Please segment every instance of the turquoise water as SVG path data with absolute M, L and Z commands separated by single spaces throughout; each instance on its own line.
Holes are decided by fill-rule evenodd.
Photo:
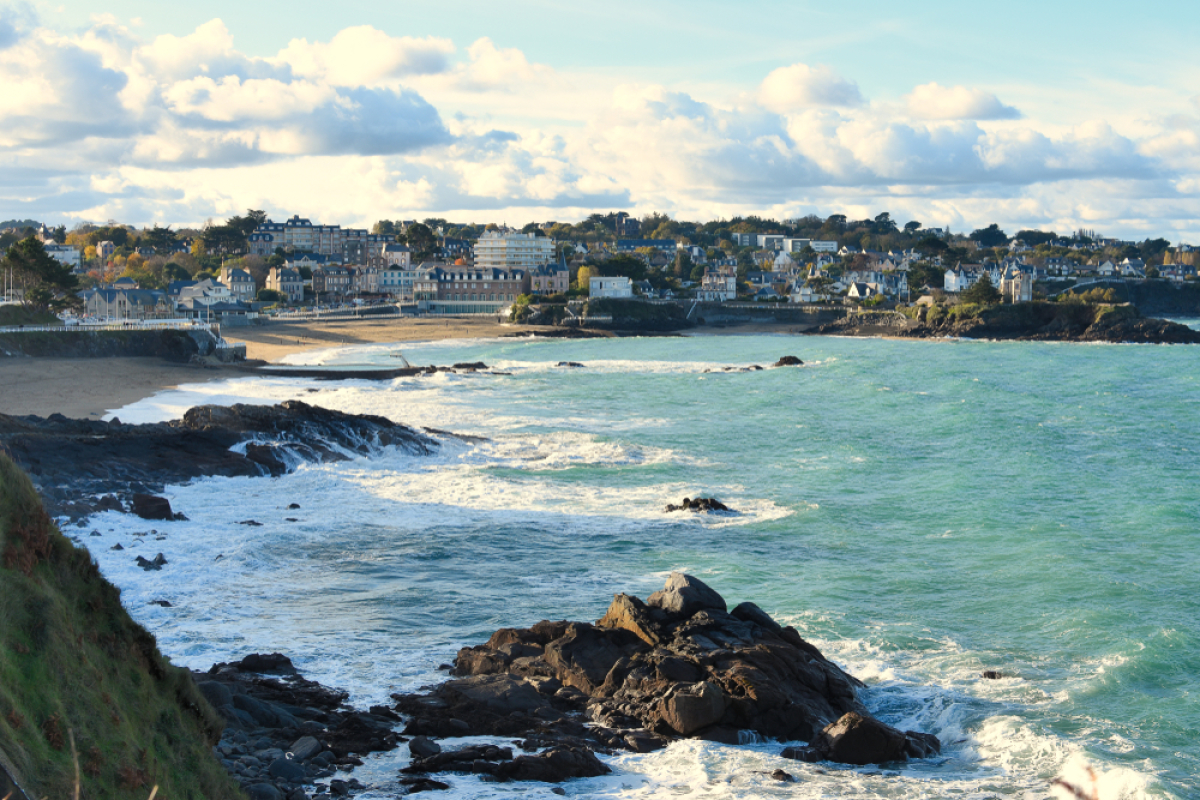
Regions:
M 490 438 L 478 447 L 450 443 L 434 460 L 395 456 L 303 469 L 281 479 L 207 480 L 169 493 L 192 521 L 170 524 L 165 541 L 134 537 L 140 526 L 115 513 L 96 518 L 104 537 L 84 539 L 170 656 L 196 667 L 264 648 L 289 652 L 312 676 L 350 688 L 362 702 L 437 679 L 436 666 L 501 625 L 524 625 L 543 618 L 599 618 L 615 591 L 649 594 L 673 568 L 694 571 L 734 602 L 750 599 L 787 621 L 869 685 L 865 700 L 885 720 L 937 733 L 947 745 L 943 758 L 884 774 L 781 762 L 775 742 L 738 748 L 687 742 L 659 754 L 617 758 L 617 776 L 572 785 L 579 796 L 810 797 L 1051 797 L 1050 779 L 1096 768 L 1102 798 L 1199 796 L 1200 603 L 1196 595 L 1200 550 L 1197 407 L 1200 348 L 726 336 L 576 341 L 507 340 L 351 348 L 303 357 L 303 363 L 394 365 L 399 349 L 414 364 L 482 360 L 512 375 L 444 375 L 386 383 L 245 379 L 185 388 L 117 411 L 124 421 L 168 417 L 195 403 L 292 398 Z M 732 519 L 666 515 L 665 503 L 712 494 L 743 513 Z M 461 796 L 548 795 L 545 787 L 493 787 L 465 778 L 455 783 Z M 165 552 L 173 569 L 146 575 L 129 563 L 140 549 Z M 767 365 L 786 353 L 805 359 L 805 367 L 723 373 L 720 366 Z M 399 754 L 364 768 L 386 798 Z M 779 766 L 802 780 L 785 791 L 758 772 Z M 984 681 L 983 669 L 1001 670 L 1008 678 Z M 248 517 L 265 523 L 260 529 L 235 524 Z M 145 605 L 163 596 L 177 608 Z M 135 550 L 114 554 L 114 539 Z

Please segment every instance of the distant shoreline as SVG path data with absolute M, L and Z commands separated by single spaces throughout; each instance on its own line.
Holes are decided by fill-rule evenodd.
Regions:
M 55 413 L 77 419 L 100 419 L 108 412 L 179 386 L 255 375 L 253 363 L 276 362 L 295 353 L 346 346 L 393 343 L 397 345 L 453 339 L 474 339 L 528 336 L 573 337 L 573 329 L 498 323 L 490 319 L 395 318 L 383 320 L 304 321 L 225 329 L 226 338 L 245 342 L 250 363 L 203 367 L 144 357 L 91 358 L 0 358 L 0 414 L 48 416 Z M 935 341 L 969 337 L 942 336 L 916 337 L 882 327 L 819 329 L 790 322 L 753 321 L 697 326 L 666 335 L 697 336 L 743 335 L 758 334 L 836 336 Z M 601 338 L 634 335 L 663 336 L 663 332 L 607 331 L 589 329 L 586 335 Z M 983 336 L 979 339 L 1010 338 Z

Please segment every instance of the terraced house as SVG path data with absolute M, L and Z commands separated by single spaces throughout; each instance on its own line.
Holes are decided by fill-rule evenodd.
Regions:
M 495 313 L 508 306 L 520 295 L 529 291 L 529 274 L 525 270 L 470 267 L 461 265 L 433 268 L 420 284 L 421 294 L 427 298 L 418 301 L 423 309 L 435 314 Z M 430 286 L 436 286 L 436 299 L 428 297 L 434 292 L 429 291 Z

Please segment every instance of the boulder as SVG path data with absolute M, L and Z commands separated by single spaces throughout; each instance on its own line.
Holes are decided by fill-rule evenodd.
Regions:
M 302 765 L 296 761 L 284 757 L 273 760 L 268 767 L 268 774 L 273 778 L 290 783 L 298 783 L 304 780 L 305 776 L 305 771 Z
M 660 645 L 660 638 L 648 607 L 638 598 L 623 594 L 616 594 L 607 612 L 596 624 L 601 628 L 617 628 L 631 631 L 650 646 Z
M 135 560 L 137 565 L 146 571 L 159 571 L 168 562 L 164 554 L 160 553 L 151 561 L 139 555 Z
M 906 761 L 910 745 L 906 734 L 874 718 L 855 712 L 850 712 L 824 728 L 820 734 L 805 748 L 789 747 L 781 753 L 783 757 L 806 761 L 828 760 L 855 765 L 881 764 L 894 761 Z M 938 747 L 936 738 L 928 734 L 922 734 L 918 745 L 923 753 L 930 746 Z M 924 737 L 932 738 L 932 746 Z
M 788 355 L 782 357 L 771 366 L 775 367 L 796 366 L 800 366 L 804 364 L 802 360 L 794 356 Z
M 507 675 L 483 675 L 461 680 L 450 681 L 446 686 L 462 695 L 467 699 L 500 714 L 508 714 L 514 712 L 533 712 L 546 705 L 546 701 L 532 684 L 527 681 Z
M 684 510 L 689 511 L 711 513 L 717 512 L 734 513 L 729 507 L 714 498 L 696 498 L 694 499 L 685 497 L 680 505 L 668 504 L 664 509 L 666 513 Z
M 132 498 L 132 512 L 143 519 L 152 520 L 162 520 L 169 521 L 175 518 L 168 500 L 162 497 L 139 493 L 135 493 Z
M 437 743 L 425 736 L 416 736 L 408 742 L 409 750 L 413 758 L 429 758 L 439 753 L 443 750 Z
M 611 769 L 598 759 L 592 750 L 584 747 L 554 747 L 535 755 L 522 755 L 511 761 L 501 765 L 494 774 L 497 778 L 511 780 L 550 782 L 559 782 L 570 779 L 594 777 L 610 774 Z
M 296 670 L 289 657 L 279 653 L 265 654 L 254 653 L 245 657 L 240 661 L 231 665 L 242 671 L 267 674 L 295 674 Z
M 703 681 L 677 690 L 663 701 L 660 713 L 662 720 L 681 736 L 689 736 L 720 721 L 726 709 L 726 699 L 720 687 L 710 681 Z
M 667 612 L 688 618 L 698 611 L 705 609 L 716 609 L 724 612 L 727 608 L 725 600 L 714 590 L 699 579 L 687 574 L 675 572 L 671 573 L 664 588 L 650 595 L 647 601 L 647 605 L 660 608 Z
M 245 787 L 245 792 L 251 800 L 284 800 L 282 793 L 274 786 L 268 783 L 256 783 Z
M 312 736 L 304 736 L 293 743 L 289 749 L 293 759 L 300 762 L 307 761 L 321 752 L 323 748 L 320 742 Z

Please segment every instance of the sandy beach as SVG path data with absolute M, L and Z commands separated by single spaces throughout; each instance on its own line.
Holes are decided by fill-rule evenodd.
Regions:
M 154 358 L 0 358 L 0 413 L 15 415 L 35 414 L 44 417 L 56 413 L 75 418 L 99 419 L 110 411 L 178 385 L 223 379 L 247 374 L 245 365 L 209 366 L 178 364 Z M 520 332 L 535 333 L 540 327 L 502 325 L 490 320 L 461 319 L 439 320 L 404 318 L 391 318 L 384 320 L 360 320 L 308 322 L 229 328 L 224 332 L 227 339 L 247 343 L 247 359 L 273 362 L 293 353 L 352 344 L 429 341 L 457 338 L 489 338 Z

